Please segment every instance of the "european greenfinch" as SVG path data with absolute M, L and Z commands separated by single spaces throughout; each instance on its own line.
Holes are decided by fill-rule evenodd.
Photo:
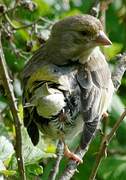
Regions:
M 38 144 L 39 138 L 39 129 L 43 134 L 43 136 L 56 140 L 59 139 L 63 141 L 64 145 L 64 154 L 70 158 L 78 162 L 82 161 L 80 158 L 69 150 L 67 145 L 67 141 L 71 140 L 82 131 L 80 146 L 83 150 L 87 147 L 91 141 L 98 127 L 102 115 L 106 112 L 114 90 L 111 78 L 111 74 L 107 63 L 104 56 L 98 46 L 103 45 L 110 45 L 111 42 L 103 31 L 102 25 L 98 19 L 89 15 L 75 15 L 77 16 L 68 17 L 54 24 L 52 28 L 50 36 L 46 43 L 33 55 L 26 65 L 23 72 L 24 94 L 23 102 L 25 107 L 24 110 L 24 123 L 34 145 Z

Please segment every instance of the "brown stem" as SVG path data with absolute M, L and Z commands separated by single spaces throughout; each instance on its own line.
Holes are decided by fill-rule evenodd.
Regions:
M 13 90 L 13 86 L 12 86 L 11 82 L 7 69 L 7 67 L 3 51 L 1 40 L 1 31 L 0 33 L 0 70 L 1 76 L 3 80 L 3 85 L 6 91 L 9 103 L 9 104 L 12 114 L 14 121 L 15 128 L 16 134 L 16 155 L 18 166 L 18 170 L 20 175 L 20 179 L 22 180 L 26 180 L 24 168 L 24 166 L 22 154 L 22 142 L 21 131 L 21 127 L 20 118 L 18 114 L 18 109 L 16 101 Z
M 64 145 L 62 141 L 59 140 L 59 142 L 57 146 L 57 158 L 53 168 L 50 173 L 49 178 L 49 180 L 55 180 L 57 175 L 59 171 L 59 168 L 60 162 L 63 156 Z

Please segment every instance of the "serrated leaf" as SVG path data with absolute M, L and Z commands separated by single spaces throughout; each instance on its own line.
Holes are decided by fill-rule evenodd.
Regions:
M 29 137 L 25 128 L 22 128 L 22 137 L 23 141 L 22 139 L 23 145 L 22 143 L 23 155 L 25 163 L 26 164 L 32 164 L 39 160 L 43 157 L 44 157 L 44 155 L 45 153 L 33 145 Z

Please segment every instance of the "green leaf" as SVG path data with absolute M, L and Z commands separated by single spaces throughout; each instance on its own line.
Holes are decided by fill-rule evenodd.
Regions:
M 8 130 L 2 122 L 0 122 L 0 136 L 4 136 L 8 137 Z
M 15 43 L 18 48 L 20 48 L 24 49 L 25 46 L 26 48 L 26 43 L 29 39 L 30 41 L 30 37 L 27 31 L 23 29 L 16 31 L 14 35 L 14 37 Z
M 100 168 L 98 172 L 98 177 L 102 178 L 100 177 L 102 177 L 103 180 L 110 180 L 108 179 L 115 180 L 124 180 L 124 177 L 126 177 L 126 157 L 125 155 L 122 159 L 117 157 L 109 157 L 103 160 L 101 164 Z
M 112 45 L 108 47 L 103 47 L 105 55 L 106 55 L 108 59 L 114 58 L 118 53 L 120 53 L 123 47 L 123 44 L 119 43 L 112 43 Z
M 44 142 L 40 141 L 42 142 L 40 143 L 36 146 L 33 145 L 30 138 L 29 137 L 27 133 L 26 128 L 22 128 L 22 135 L 23 143 L 22 147 L 23 149 L 23 154 L 24 160 L 26 165 L 31 164 L 33 164 L 39 161 L 40 159 L 49 157 L 53 157 L 55 155 L 52 153 L 47 153 L 44 151 L 46 144 L 45 146 Z M 41 143 L 41 148 L 40 146 Z
M 29 137 L 25 128 L 22 128 L 22 139 L 23 145 L 22 143 L 23 155 L 25 163 L 26 164 L 32 164 L 36 162 L 37 161 L 39 161 L 43 156 L 44 158 L 44 155 L 45 153 L 33 145 Z
M 111 117 L 111 122 L 110 122 L 112 125 L 113 127 L 113 125 L 121 115 L 124 111 L 125 107 L 121 100 L 119 96 L 115 95 L 114 95 L 112 100 L 111 111 L 111 115 L 112 119 Z M 124 134 L 126 133 L 126 116 L 123 121 L 121 123 L 116 133 L 116 137 L 118 141 L 120 144 L 125 146 L 125 138 Z
M 37 6 L 34 11 L 30 11 L 28 8 L 20 7 L 19 6 L 17 13 L 16 11 L 16 16 L 22 19 L 23 20 L 33 21 L 37 20 L 40 16 L 45 16 L 51 13 L 52 9 L 51 6 L 50 6 L 43 0 L 39 1 L 41 0 L 33 0 L 33 1 Z
M 0 159 L 0 172 L 2 170 L 6 170 L 6 169 L 2 161 Z M 0 180 L 4 180 L 4 179 L 3 175 L 0 175 Z
M 13 51 L 9 51 L 11 50 L 7 48 L 6 50 L 5 57 L 8 65 L 13 72 L 18 72 L 22 70 L 24 66 L 25 62 L 25 60 L 23 58 L 19 57 L 17 58 Z
M 8 159 L 14 152 L 14 149 L 12 143 L 4 136 L 0 136 L 0 160 L 4 161 Z
M 0 96 L 0 113 L 8 106 L 6 98 L 4 96 Z
M 26 168 L 27 173 L 32 174 L 38 176 L 42 174 L 43 173 L 43 169 L 42 166 L 41 166 L 37 164 L 29 164 L 31 165 L 27 165 Z
M 13 170 L 0 170 L 0 175 L 8 176 L 12 176 L 16 174 L 17 172 Z
M 62 13 L 62 16 L 60 17 L 65 18 L 67 16 L 71 16 L 76 15 L 81 13 L 78 9 L 74 9 L 74 10 Z
M 114 94 L 112 99 L 111 108 L 110 107 L 113 116 L 116 118 L 118 118 L 123 112 L 125 108 L 125 107 L 120 98 L 118 95 Z

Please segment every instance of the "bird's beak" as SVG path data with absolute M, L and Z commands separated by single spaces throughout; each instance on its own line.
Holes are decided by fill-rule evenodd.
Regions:
M 95 42 L 99 45 L 111 45 L 112 43 L 103 31 L 100 31 L 98 35 L 95 40 Z

